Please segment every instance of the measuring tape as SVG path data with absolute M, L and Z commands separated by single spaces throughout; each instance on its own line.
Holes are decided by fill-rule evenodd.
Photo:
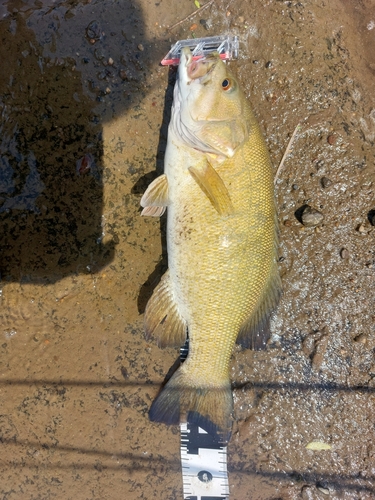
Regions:
M 196 425 L 196 424 L 187 423 L 180 424 L 181 434 L 181 458 L 183 482 L 183 500 L 229 500 L 229 489 L 227 469 L 227 447 L 219 444 L 215 438 Z
M 211 435 L 197 425 L 189 422 L 180 424 L 181 446 L 181 458 L 183 482 L 183 496 L 184 500 L 229 500 L 229 488 L 227 468 L 227 447 L 218 442 L 217 436 Z M 182 362 L 186 359 L 188 352 L 188 340 L 180 351 L 180 359 Z

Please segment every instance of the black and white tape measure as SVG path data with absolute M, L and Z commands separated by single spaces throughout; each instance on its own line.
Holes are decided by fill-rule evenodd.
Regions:
M 181 440 L 181 458 L 183 482 L 183 500 L 229 500 L 229 488 L 227 468 L 227 447 L 219 443 L 216 436 L 211 435 L 197 425 L 189 422 L 180 424 Z M 186 359 L 188 352 L 188 341 L 181 349 L 180 354 L 181 362 Z
M 187 423 L 180 424 L 181 434 L 181 458 L 183 482 L 183 496 L 184 500 L 229 500 L 229 489 L 227 469 L 227 447 L 221 445 L 208 433 L 196 425 L 196 424 Z

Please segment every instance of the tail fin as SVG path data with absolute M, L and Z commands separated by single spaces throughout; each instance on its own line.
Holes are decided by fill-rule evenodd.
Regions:
M 219 442 L 224 443 L 228 442 L 231 434 L 233 401 L 230 382 L 222 386 L 213 387 L 206 384 L 198 385 L 193 385 L 190 377 L 180 368 L 164 387 L 153 402 L 149 412 L 149 417 L 151 421 L 158 422 L 162 422 L 168 425 L 179 424 L 181 420 L 187 419 L 190 422 L 196 424 L 212 435 L 217 437 Z

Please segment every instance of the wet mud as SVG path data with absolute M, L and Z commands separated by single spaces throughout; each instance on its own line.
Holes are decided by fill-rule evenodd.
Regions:
M 233 436 L 227 449 L 231 500 L 375 499 L 375 335 L 374 328 L 375 219 L 375 93 L 375 1 L 219 1 L 171 30 L 167 28 L 194 11 L 194 3 L 94 1 L 7 1 L 0 3 L 1 70 L 0 79 L 0 261 L 1 283 L 0 312 L 0 499 L 182 499 L 178 428 L 155 424 L 148 421 L 148 409 L 179 352 L 173 349 L 162 350 L 144 339 L 142 321 L 145 303 L 168 265 L 163 234 L 165 222 L 140 217 L 139 202 L 144 189 L 162 168 L 174 74 L 158 64 L 174 40 L 232 32 L 241 39 L 240 59 L 230 63 L 238 75 L 263 129 L 276 171 L 296 126 L 295 139 L 276 180 L 275 189 L 280 225 L 280 266 L 284 293 L 271 325 L 272 337 L 264 353 L 238 349 L 233 355 L 232 376 L 235 405 Z M 306 225 L 306 205 L 319 215 Z

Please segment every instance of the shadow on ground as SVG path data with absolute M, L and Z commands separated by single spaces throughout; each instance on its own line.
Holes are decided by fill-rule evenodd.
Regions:
M 103 175 L 104 171 L 102 129 L 103 121 L 112 117 L 114 108 L 120 114 L 135 106 L 142 96 L 147 64 L 153 57 L 153 49 L 147 49 L 147 60 L 141 58 L 144 47 L 135 44 L 140 37 L 145 40 L 142 12 L 135 2 L 129 3 L 126 8 L 115 3 L 105 12 L 101 2 L 41 2 L 37 6 L 29 2 L 8 2 L 2 6 L 0 57 L 3 62 L 0 78 L 0 270 L 2 280 L 39 283 L 53 282 L 71 274 L 95 272 L 113 260 L 116 240 L 102 242 Z

